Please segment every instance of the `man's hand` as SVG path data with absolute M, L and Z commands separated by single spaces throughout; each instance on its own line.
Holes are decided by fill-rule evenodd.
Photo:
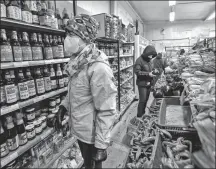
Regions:
M 55 126 L 57 131 L 59 131 L 62 127 L 62 123 L 64 116 L 65 115 L 67 111 L 65 107 L 61 105 L 59 108 L 56 119 L 56 123 Z
M 154 75 L 151 71 L 149 74 L 150 77 L 155 77 L 157 75 Z

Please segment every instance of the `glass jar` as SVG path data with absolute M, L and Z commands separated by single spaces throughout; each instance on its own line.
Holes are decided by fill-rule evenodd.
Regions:
M 36 119 L 35 118 L 35 108 L 31 107 L 29 108 L 28 108 L 25 110 L 26 114 L 26 120 L 29 121 Z
M 32 123 L 31 125 L 27 125 L 25 128 L 27 135 L 28 140 L 30 140 L 34 139 L 36 135 L 34 126 Z
M 38 135 L 42 133 L 42 121 L 40 120 L 36 120 L 34 123 L 35 127 L 35 131 L 36 135 Z
M 42 121 L 42 129 L 44 130 L 47 126 L 47 117 L 45 116 L 41 116 L 41 118 L 40 116 L 38 120 Z

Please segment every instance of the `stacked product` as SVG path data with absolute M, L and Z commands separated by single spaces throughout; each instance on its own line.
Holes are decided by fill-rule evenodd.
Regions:
M 6 18 L 24 22 L 31 24 L 33 24 L 50 27 L 54 29 L 64 29 L 64 27 L 69 19 L 69 17 L 66 9 L 65 7 L 63 11 L 62 14 L 63 17 L 61 18 L 60 14 L 58 9 L 55 10 L 55 1 L 48 1 L 42 0 L 34 1 L 20 0 L 22 1 L 16 0 L 12 0 L 8 1 L 2 0 L 1 3 L 1 18 Z
M 6 32 L 5 29 L 1 29 L 0 43 L 1 47 L 1 62 L 13 62 L 32 61 L 43 60 L 56 59 L 60 59 L 64 58 L 63 38 L 60 36 L 55 36 L 44 34 L 42 39 L 42 35 L 39 33 L 31 33 L 23 32 L 11 31 Z

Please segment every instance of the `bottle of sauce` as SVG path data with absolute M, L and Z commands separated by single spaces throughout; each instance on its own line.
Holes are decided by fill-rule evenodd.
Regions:
M 6 132 L 5 132 L 1 122 L 0 120 L 0 158 L 1 158 L 9 154 L 9 150 L 7 144 L 7 136 Z
M 64 86 L 64 78 L 62 74 L 62 70 L 61 69 L 60 64 L 57 64 L 56 78 L 57 80 L 57 88 L 63 88 Z
M 58 21 L 56 17 L 55 16 L 55 11 L 54 13 L 55 9 L 55 6 L 54 1 L 48 1 L 48 11 L 47 9 L 49 16 L 50 14 L 50 17 L 51 27 L 55 29 L 58 29 Z
M 64 63 L 63 66 L 63 70 L 64 84 L 65 88 L 68 84 L 69 79 L 68 75 L 64 69 L 64 68 L 66 65 L 66 63 Z
M 2 72 L 1 70 L 0 79 L 0 97 L 1 95 L 0 100 L 0 105 L 1 107 L 5 105 L 6 103 L 5 87 L 4 86 L 4 79 L 2 77 Z
M 29 41 L 28 33 L 26 32 L 22 32 L 22 42 L 21 47 L 22 45 L 22 50 L 23 60 L 26 61 L 31 61 L 32 59 L 32 52 L 31 47 Z
M 43 50 L 44 52 L 43 48 L 44 50 L 44 45 L 42 39 L 42 35 L 39 33 L 37 34 L 38 38 L 38 43 L 42 50 L 42 54 L 40 58 L 39 59 L 39 60 L 43 60 L 43 52 L 44 54 Z
M 32 98 L 36 96 L 36 92 L 35 83 L 33 78 L 31 74 L 30 68 L 26 68 L 26 77 L 25 77 L 27 81 L 28 88 L 29 92 L 29 97 Z
M 51 75 L 50 73 L 51 82 L 51 86 L 52 90 L 56 90 L 57 88 L 57 84 L 56 75 L 52 64 L 50 67 L 50 71 Z
M 7 5 L 7 18 L 18 20 L 22 20 L 21 10 L 21 6 L 19 0 L 10 0 L 8 4 Z
M 17 132 L 19 140 L 19 146 L 25 145 L 28 141 L 27 136 L 25 129 L 25 125 L 24 124 L 23 119 L 18 119 L 16 123 Z
M 15 85 L 16 95 L 17 101 L 20 99 L 18 87 L 18 85 L 15 77 L 14 70 L 10 70 L 10 74 L 11 80 Z
M 47 34 L 44 34 L 44 53 L 45 59 L 49 60 L 47 59 L 53 59 L 53 53 L 52 48 L 50 44 L 49 37 Z
M 63 30 L 67 24 L 68 20 L 69 20 L 69 16 L 67 12 L 67 9 L 65 8 L 64 7 L 62 15 L 63 17 Z
M 61 36 L 58 36 L 58 48 L 59 58 L 64 58 L 64 48 L 61 38 Z
M 7 144 L 10 151 L 16 150 L 19 146 L 19 140 L 16 127 L 14 125 L 12 121 L 11 123 L 7 123 L 6 127 L 7 126 L 8 137 L 7 138 Z
M 5 29 L 1 29 L 0 43 L 0 47 L 1 53 L 0 52 L 1 56 L 1 62 L 13 62 L 13 58 L 12 49 L 10 43 L 8 42 Z
M 20 98 L 21 102 L 22 101 L 29 99 L 29 93 L 27 81 L 24 76 L 23 73 L 22 69 L 19 69 L 18 78 L 17 77 L 18 82 L 18 86 Z
M 2 18 L 6 18 L 6 6 L 4 1 L 2 0 L 0 0 L 0 17 Z
M 10 75 L 9 70 L 6 70 L 5 75 L 5 84 L 4 88 L 5 87 L 6 103 L 8 105 L 10 105 L 16 103 L 17 101 L 16 89 L 15 84 L 12 80 Z
M 57 37 L 54 35 L 52 40 L 52 44 L 53 58 L 55 59 L 59 58 L 59 50 L 57 41 Z M 52 36 L 51 34 L 50 37 Z
M 33 60 L 41 60 L 41 58 L 43 58 L 42 48 L 39 44 L 37 38 L 37 34 L 36 33 L 32 33 L 31 36 L 31 42 L 32 54 Z
M 56 13 L 55 13 L 58 23 L 58 29 L 62 29 L 62 19 L 60 15 L 59 9 L 57 7 L 56 9 Z
M 39 21 L 40 25 L 45 26 L 49 26 L 50 24 L 49 15 L 48 17 L 47 9 L 47 5 L 45 1 L 43 0 L 41 0 L 41 4 L 40 2 L 41 6 L 41 9 L 38 14 L 39 16 Z
M 5 29 L 1 29 L 0 40 L 0 50 L 1 62 L 13 62 L 13 58 L 12 49 L 10 43 L 8 42 Z
M 29 8 L 32 14 L 32 23 L 35 24 L 39 24 L 38 11 L 37 7 L 37 3 L 36 0 L 30 0 L 29 3 Z
M 23 3 L 22 8 L 22 21 L 29 23 L 32 23 L 32 14 L 31 10 L 30 10 L 26 0 L 22 0 Z
M 36 68 L 35 77 L 35 81 L 36 87 L 37 95 L 41 95 L 45 93 L 45 86 L 43 76 L 41 73 L 40 68 Z
M 43 73 L 44 72 L 43 74 L 45 86 L 45 90 L 46 92 L 50 92 L 52 88 L 51 87 L 52 81 L 51 83 L 50 72 L 49 74 L 48 69 L 45 65 L 44 69 Z
M 23 61 L 22 53 L 22 49 L 19 42 L 17 37 L 17 33 L 16 31 L 12 31 L 11 40 L 11 44 L 13 51 L 14 60 L 15 62 L 18 61 Z

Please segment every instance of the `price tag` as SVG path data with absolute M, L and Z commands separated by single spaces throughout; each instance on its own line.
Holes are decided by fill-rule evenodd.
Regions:
M 3 69 L 14 68 L 14 66 L 13 62 L 8 62 L 10 63 L 1 63 L 1 69 Z

